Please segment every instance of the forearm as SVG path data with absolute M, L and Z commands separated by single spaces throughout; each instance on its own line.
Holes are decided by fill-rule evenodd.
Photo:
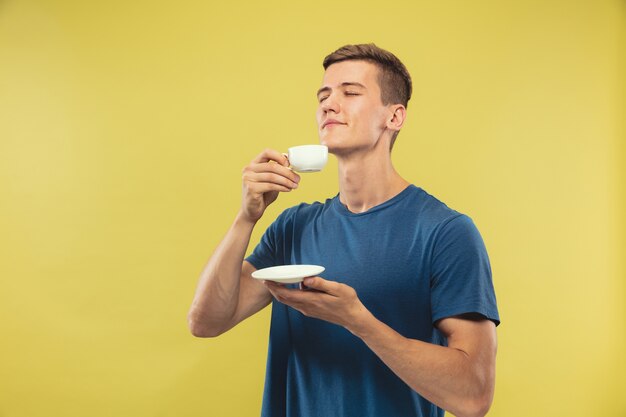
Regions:
M 255 223 L 245 219 L 242 215 L 238 214 L 230 228 L 221 242 L 215 250 L 202 272 L 197 287 L 194 299 L 188 315 L 189 325 L 193 333 L 218 333 L 234 316 L 238 302 L 242 264 Z
M 348 326 L 353 333 L 362 339 L 377 356 L 399 377 L 410 387 L 431 402 L 459 417 L 483 416 L 487 412 L 493 396 L 493 380 L 485 369 L 477 364 L 467 353 L 455 348 L 442 346 L 406 338 L 375 318 L 366 310 L 354 326 Z

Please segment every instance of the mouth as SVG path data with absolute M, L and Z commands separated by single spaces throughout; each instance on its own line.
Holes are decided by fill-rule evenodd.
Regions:
M 345 123 L 341 123 L 337 121 L 326 121 L 328 122 L 324 122 L 322 126 L 322 129 L 324 129 L 327 127 L 329 127 L 337 125 L 345 125 Z

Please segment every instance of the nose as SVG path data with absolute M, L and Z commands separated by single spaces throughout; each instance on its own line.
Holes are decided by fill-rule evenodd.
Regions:
M 325 113 L 332 111 L 335 113 L 338 113 L 340 109 L 340 106 L 335 94 L 331 94 L 323 101 L 322 101 L 320 106 L 322 111 Z

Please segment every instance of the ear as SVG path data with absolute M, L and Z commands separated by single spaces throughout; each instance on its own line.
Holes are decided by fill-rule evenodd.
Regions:
M 390 111 L 389 116 L 386 122 L 386 127 L 393 131 L 400 131 L 406 118 L 406 109 L 402 104 L 397 104 L 389 107 Z

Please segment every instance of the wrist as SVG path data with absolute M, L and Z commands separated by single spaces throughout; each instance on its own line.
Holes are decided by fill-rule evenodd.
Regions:
M 248 216 L 241 210 L 237 213 L 237 214 L 235 218 L 235 223 L 244 226 L 252 227 L 253 228 L 256 224 L 258 220 L 259 219 L 252 219 Z
M 370 311 L 361 304 L 359 308 L 351 321 L 345 327 L 352 333 L 356 336 L 362 339 L 366 339 L 368 335 L 372 333 L 372 328 L 376 325 L 377 320 Z

